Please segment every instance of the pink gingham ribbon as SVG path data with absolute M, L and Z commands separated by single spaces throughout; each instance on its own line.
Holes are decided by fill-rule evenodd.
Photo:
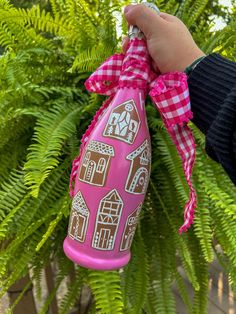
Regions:
M 85 82 L 86 89 L 89 91 L 108 96 L 113 95 L 117 92 L 119 88 L 127 87 L 143 89 L 147 91 L 148 85 L 151 81 L 156 78 L 156 74 L 153 73 L 150 68 L 150 59 L 149 55 L 147 51 L 146 42 L 143 40 L 135 39 L 131 41 L 127 50 L 126 54 L 115 54 L 107 59 Z
M 85 85 L 88 91 L 110 96 L 110 98 L 106 101 L 95 115 L 93 120 L 82 138 L 82 143 L 79 156 L 73 163 L 70 186 L 71 197 L 73 194 L 73 182 L 75 179 L 82 151 L 90 134 L 96 125 L 99 119 L 110 103 L 118 89 L 126 87 L 142 89 L 150 95 L 160 113 L 166 128 L 174 143 L 181 158 L 185 176 L 190 190 L 189 199 L 185 205 L 184 216 L 184 224 L 179 228 L 179 233 L 186 231 L 193 223 L 196 204 L 196 194 L 191 182 L 191 178 L 196 152 L 195 142 L 191 130 L 186 123 L 192 118 L 192 114 L 190 106 L 190 100 L 186 74 L 179 72 L 168 73 L 157 76 L 150 68 L 150 58 L 147 51 L 146 41 L 135 38 L 134 40 L 130 41 L 126 54 L 116 54 L 110 57 L 86 80 Z
M 174 72 L 161 75 L 154 81 L 150 84 L 151 89 L 149 94 L 157 107 L 162 117 L 164 123 L 174 143 L 181 158 L 185 176 L 190 190 L 189 199 L 185 206 L 184 215 L 184 223 L 179 230 L 179 234 L 185 231 L 190 227 L 193 222 L 195 209 L 197 204 L 196 197 L 196 193 L 193 187 L 191 180 L 192 171 L 196 155 L 196 147 L 193 135 L 187 123 L 193 116 L 190 105 L 190 100 L 186 74 L 179 72 Z

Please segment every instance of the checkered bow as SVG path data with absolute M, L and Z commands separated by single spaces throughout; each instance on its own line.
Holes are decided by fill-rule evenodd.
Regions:
M 166 73 L 162 75 L 158 75 L 151 70 L 150 64 L 151 64 L 146 45 L 146 40 L 136 38 L 130 41 L 126 54 L 115 54 L 107 59 L 87 80 L 85 84 L 88 91 L 110 96 L 98 111 L 89 127 L 83 136 L 81 145 L 80 156 L 74 161 L 71 176 L 71 196 L 73 196 L 73 189 L 72 184 L 75 178 L 82 151 L 90 134 L 94 128 L 97 122 L 112 100 L 118 89 L 126 87 L 141 89 L 150 95 L 160 113 L 166 128 L 174 143 L 181 158 L 186 180 L 190 189 L 189 199 L 185 206 L 184 217 L 184 223 L 179 230 L 179 234 L 185 231 L 192 225 L 194 218 L 194 213 L 196 206 L 196 194 L 191 181 L 192 170 L 195 159 L 195 141 L 187 122 L 192 118 L 192 114 L 190 106 L 190 100 L 186 74 L 181 72 Z

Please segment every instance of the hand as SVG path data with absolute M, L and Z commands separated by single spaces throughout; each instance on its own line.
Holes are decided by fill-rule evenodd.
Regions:
M 138 26 L 145 35 L 147 42 L 147 46 L 151 57 L 161 73 L 176 71 L 183 71 L 193 62 L 200 57 L 205 55 L 198 47 L 194 41 L 189 31 L 183 22 L 176 17 L 166 13 L 160 13 L 159 16 L 156 12 L 142 4 L 130 5 L 125 8 L 124 14 L 128 24 Z M 127 42 L 123 44 L 125 49 Z

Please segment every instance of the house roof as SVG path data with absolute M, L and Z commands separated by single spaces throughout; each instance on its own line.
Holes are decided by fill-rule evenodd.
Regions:
M 134 216 L 138 216 L 141 210 L 142 206 L 142 201 L 138 206 L 128 217 L 129 218 L 133 216 L 136 217 Z
M 131 99 L 129 100 L 124 102 L 119 105 L 112 110 L 112 112 L 120 111 L 118 110 L 122 107 L 125 107 L 125 110 L 130 112 L 133 111 L 134 111 L 134 112 L 138 117 L 139 118 L 138 112 L 134 101 L 135 100 Z M 123 109 L 122 110 L 123 112 Z
M 87 148 L 88 150 L 100 153 L 101 154 L 107 155 L 114 156 L 114 149 L 111 145 L 105 144 L 105 143 L 93 140 L 91 140 L 88 145 Z
M 123 204 L 122 198 L 121 197 L 116 189 L 111 190 L 108 194 L 107 193 L 101 201 L 105 200 L 108 201 L 108 200 L 112 202 L 116 202 L 122 204 Z
M 146 139 L 138 148 L 129 154 L 126 158 L 126 159 L 131 160 L 132 160 L 139 155 L 147 148 L 148 150 L 148 157 L 151 158 L 150 150 L 150 146 L 148 140 Z
M 79 190 L 76 195 L 74 197 L 72 203 L 72 208 L 79 212 L 80 213 L 86 216 L 89 214 L 89 210 L 86 204 L 81 192 Z

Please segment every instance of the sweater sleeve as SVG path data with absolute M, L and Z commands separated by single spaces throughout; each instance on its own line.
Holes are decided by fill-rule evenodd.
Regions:
M 236 63 L 223 58 L 221 55 L 213 53 L 205 57 L 195 68 L 190 74 L 188 80 L 190 94 L 191 106 L 193 113 L 193 122 L 206 136 L 206 153 L 213 159 L 221 164 L 235 185 L 236 185 Z

